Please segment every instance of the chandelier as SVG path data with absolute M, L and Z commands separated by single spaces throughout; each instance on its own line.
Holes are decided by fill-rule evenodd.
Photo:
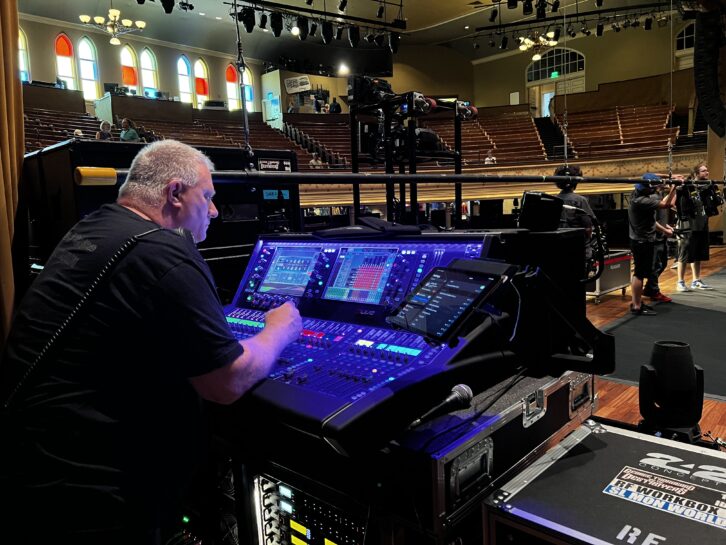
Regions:
M 113 2 L 111 1 L 107 19 L 102 16 L 95 16 L 92 18 L 88 15 L 80 15 L 79 19 L 84 24 L 104 31 L 111 35 L 110 42 L 113 45 L 120 45 L 119 36 L 129 33 L 143 30 L 147 24 L 144 21 L 138 20 L 134 22 L 130 19 L 121 19 L 120 10 L 113 8 Z
M 526 51 L 530 50 L 534 51 L 532 58 L 533 61 L 540 60 L 543 52 L 549 48 L 557 45 L 559 36 L 559 27 L 555 31 L 547 30 L 544 34 L 534 30 L 529 34 L 527 36 L 519 37 L 519 49 L 522 51 Z

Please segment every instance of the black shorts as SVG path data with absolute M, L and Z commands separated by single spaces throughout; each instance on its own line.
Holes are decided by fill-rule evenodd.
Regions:
M 684 233 L 678 241 L 678 261 L 681 263 L 692 263 L 698 261 L 709 261 L 709 233 L 707 229 L 702 231 L 693 231 L 689 233 Z
M 633 276 L 643 280 L 652 275 L 653 271 L 653 266 L 655 242 L 651 241 L 638 241 L 631 239 L 630 244 L 633 256 L 634 268 Z

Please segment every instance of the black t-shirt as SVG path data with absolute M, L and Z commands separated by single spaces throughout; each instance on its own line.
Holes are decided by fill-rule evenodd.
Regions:
M 656 233 L 656 211 L 662 198 L 656 194 L 645 194 L 635 190 L 630 197 L 630 202 L 628 210 L 629 226 L 629 237 L 633 240 L 654 242 Z
M 577 194 L 570 190 L 563 190 L 557 196 L 563 200 L 564 204 L 576 207 L 581 209 L 590 216 L 594 215 L 591 207 L 588 198 L 582 195 Z M 592 227 L 592 221 L 588 219 L 583 220 L 583 214 L 578 211 L 563 208 L 561 215 L 560 224 L 561 227 Z
M 4 440 L 0 453 L 0 496 L 8 494 L 21 518 L 24 511 L 59 536 L 65 531 L 100 532 L 115 529 L 120 533 L 142 531 L 160 524 L 176 504 L 203 444 L 201 401 L 188 380 L 231 363 L 242 353 L 242 348 L 230 332 L 209 270 L 189 236 L 163 228 L 143 237 L 113 268 L 59 342 L 58 349 L 38 365 L 15 396 L 3 437 L 12 432 L 15 441 Z M 64 237 L 20 305 L 7 344 L 0 377 L 4 397 L 74 307 L 110 258 L 131 236 L 157 229 L 157 225 L 118 205 L 106 205 L 80 222 Z M 137 533 L 136 542 L 144 542 Z

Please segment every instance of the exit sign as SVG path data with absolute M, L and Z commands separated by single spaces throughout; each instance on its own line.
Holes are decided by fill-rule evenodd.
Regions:
M 559 77 L 559 72 L 557 71 L 553 71 L 550 76 L 551 79 L 554 79 Z

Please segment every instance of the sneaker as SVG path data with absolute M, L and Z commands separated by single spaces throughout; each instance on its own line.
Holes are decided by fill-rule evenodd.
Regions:
M 659 292 L 654 295 L 651 295 L 650 298 L 654 301 L 660 302 L 663 303 L 667 303 L 672 302 L 672 298 L 669 297 L 661 292 Z
M 688 292 L 692 291 L 685 283 L 684 281 L 678 281 L 676 285 L 676 290 L 679 292 Z
M 649 305 L 641 304 L 641 308 L 635 309 L 631 303 L 629 308 L 631 314 L 641 316 L 654 316 L 658 314 L 651 307 L 647 306 Z
M 713 290 L 714 288 L 708 285 L 701 280 L 697 279 L 693 281 L 692 282 L 690 286 L 691 289 L 708 290 Z

